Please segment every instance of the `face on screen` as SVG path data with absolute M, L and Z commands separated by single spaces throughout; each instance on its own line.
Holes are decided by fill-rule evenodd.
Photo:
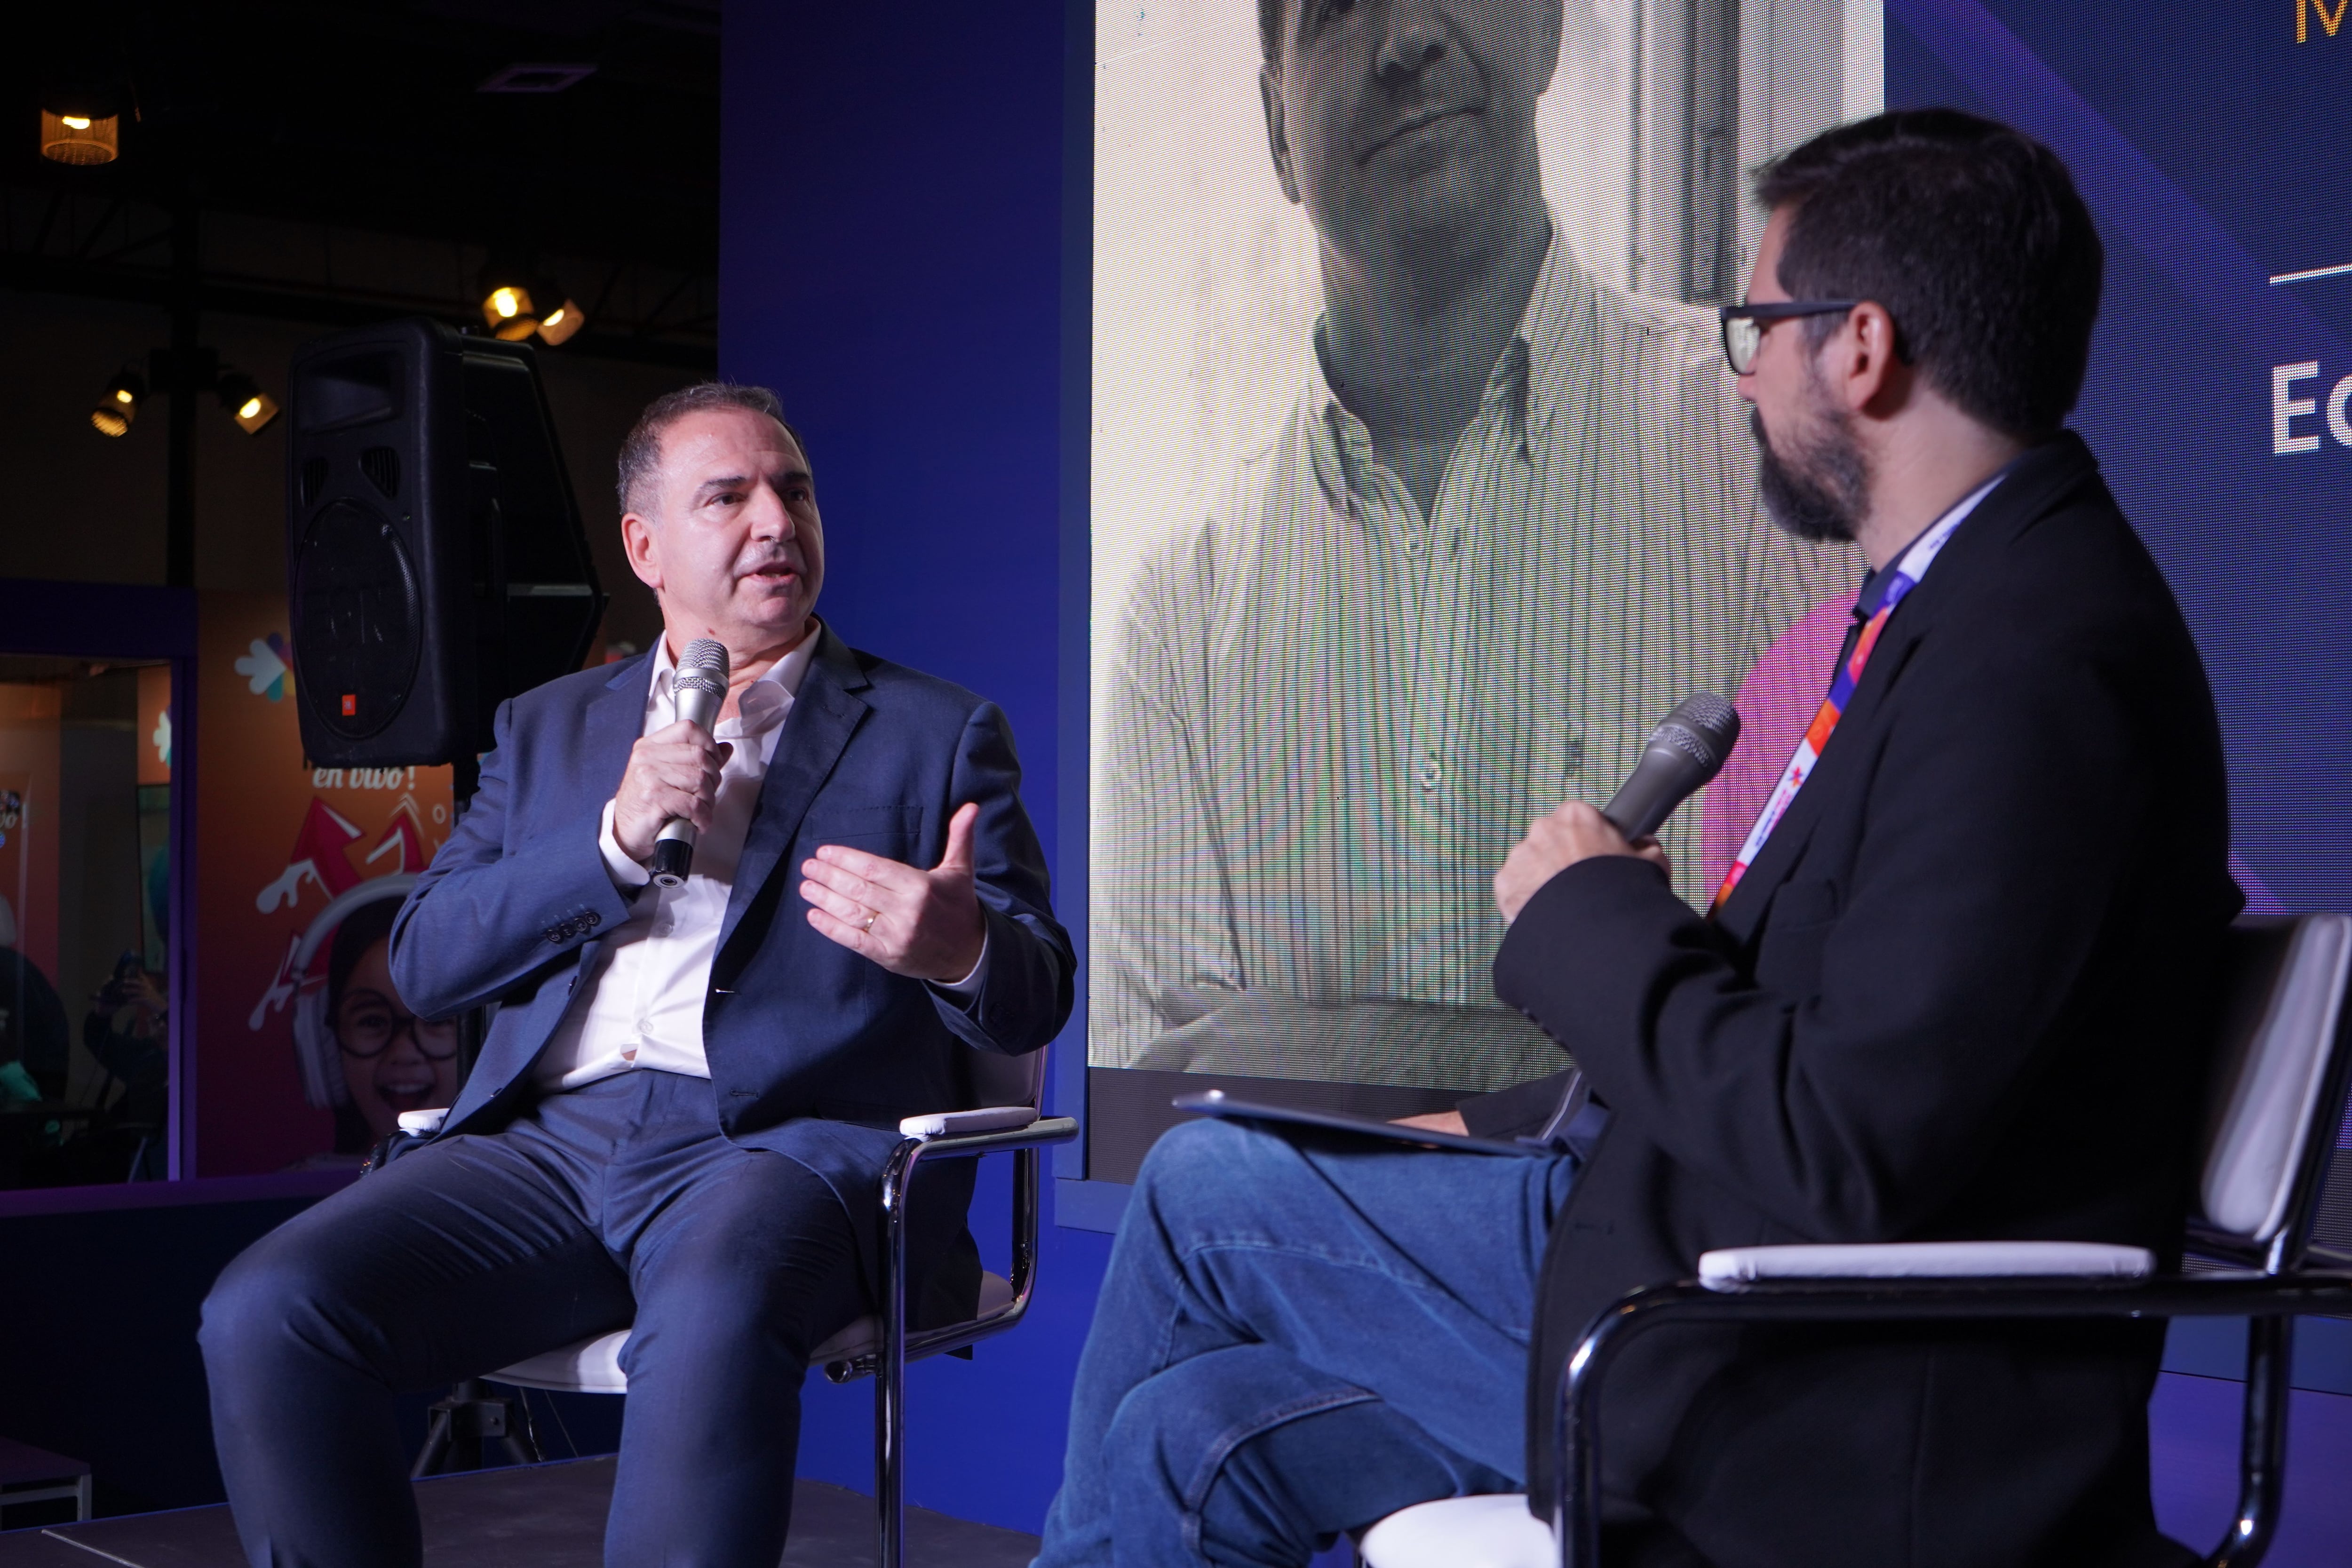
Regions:
M 635 574 L 656 591 L 671 630 L 684 637 L 714 636 L 740 649 L 797 637 L 816 601 L 824 574 L 822 524 L 808 464 L 794 439 L 777 422 L 751 410 L 727 408 L 687 414 L 664 431 L 651 517 L 631 513 L 624 521 L 625 539 Z
M 1344 255 L 1369 258 L 1433 231 L 1460 232 L 1505 213 L 1504 196 L 1518 184 L 1534 189 L 1536 106 L 1558 63 L 1561 12 L 1558 0 L 1283 0 L 1282 58 L 1265 68 L 1262 84 L 1270 144 L 1286 196 L 1304 205 L 1324 241 Z

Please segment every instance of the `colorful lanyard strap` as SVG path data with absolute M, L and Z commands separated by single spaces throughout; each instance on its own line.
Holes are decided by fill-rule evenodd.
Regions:
M 1850 655 L 1839 665 L 1829 690 L 1740 848 L 1710 906 L 1710 915 L 1721 910 L 1759 855 L 1813 770 L 1856 687 L 1887 621 L 1900 602 L 1916 587 L 1954 531 L 1998 481 L 1998 476 L 1953 508 L 1908 548 L 1893 570 L 1876 608 L 1864 623 Z

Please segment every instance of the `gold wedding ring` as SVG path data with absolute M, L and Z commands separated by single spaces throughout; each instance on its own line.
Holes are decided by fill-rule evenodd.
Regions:
M 870 932 L 878 917 L 878 910 L 869 909 L 867 920 L 860 929 L 861 934 Z

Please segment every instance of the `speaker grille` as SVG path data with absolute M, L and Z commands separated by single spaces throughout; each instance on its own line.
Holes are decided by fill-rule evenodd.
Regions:
M 422 618 L 418 583 L 408 551 L 391 523 L 362 504 L 338 500 L 314 518 L 299 550 L 294 587 L 296 677 L 312 715 L 339 739 L 358 742 L 383 730 L 404 708 L 415 679 L 422 646 Z
M 314 456 L 302 463 L 299 479 L 299 501 L 305 510 L 315 503 L 323 492 L 330 476 L 330 465 L 327 458 Z
M 362 473 L 380 494 L 388 500 L 397 496 L 400 481 L 400 465 L 398 452 L 391 447 L 377 446 L 366 448 L 361 453 L 360 463 Z

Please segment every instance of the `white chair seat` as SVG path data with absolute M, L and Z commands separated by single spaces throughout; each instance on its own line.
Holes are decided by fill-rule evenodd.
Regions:
M 2097 1243 L 1998 1240 L 1878 1244 L 1798 1244 L 1720 1249 L 1707 1252 L 1699 1258 L 1699 1280 L 1711 1290 L 1735 1290 L 1759 1280 L 1912 1278 L 1948 1279 L 2017 1277 L 2146 1278 L 2154 1271 L 2155 1257 L 2144 1248 Z
M 541 1353 L 487 1375 L 489 1380 L 518 1386 L 557 1391 L 625 1394 L 628 1385 L 618 1359 L 631 1331 L 623 1329 Z M 879 1350 L 882 1333 L 879 1317 L 868 1316 L 856 1320 L 832 1336 L 812 1353 L 811 1365 L 855 1359 Z M 1009 1280 L 992 1272 L 982 1273 L 978 1316 L 989 1316 L 1012 1302 L 1013 1289 Z
M 1530 1514 L 1524 1494 L 1495 1494 L 1439 1500 L 1410 1507 L 1384 1518 L 1364 1533 L 1358 1549 L 1368 1568 L 1555 1568 L 1559 1555 L 1551 1529 Z

